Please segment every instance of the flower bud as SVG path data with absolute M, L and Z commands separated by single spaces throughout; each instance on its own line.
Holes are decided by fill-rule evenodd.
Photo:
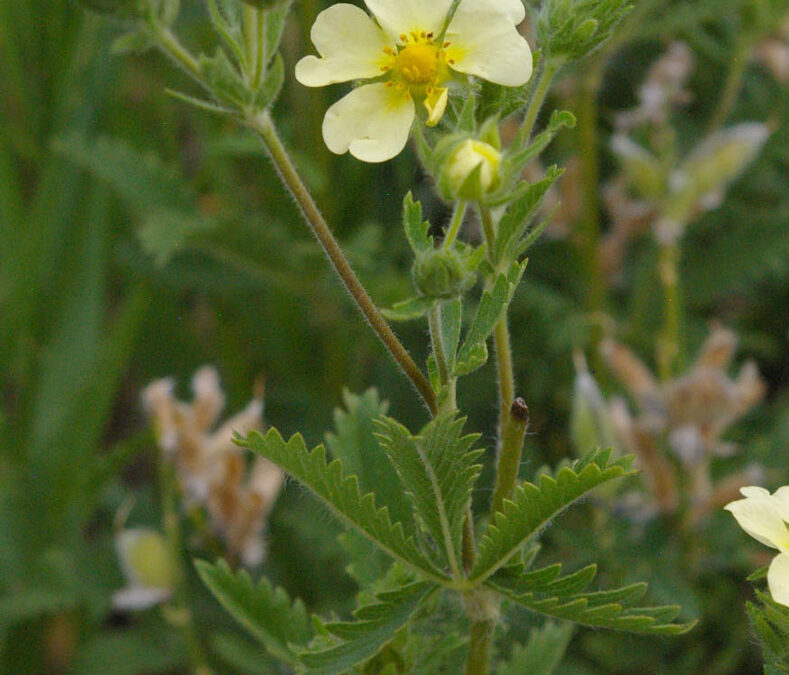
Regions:
M 447 192 L 455 198 L 470 200 L 478 200 L 491 189 L 496 187 L 499 178 L 498 172 L 502 154 L 493 146 L 485 142 L 473 139 L 465 139 L 450 154 L 443 167 L 441 181 Z
M 417 255 L 412 271 L 413 280 L 420 293 L 426 296 L 436 298 L 449 298 L 461 295 L 472 287 L 476 280 L 475 265 L 470 265 L 468 256 L 464 256 L 460 249 L 434 249 L 422 252 Z

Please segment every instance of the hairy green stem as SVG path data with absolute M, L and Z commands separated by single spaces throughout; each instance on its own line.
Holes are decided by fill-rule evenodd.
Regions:
M 206 86 L 198 61 L 179 41 L 169 28 L 156 26 L 154 29 L 154 36 L 158 43 L 159 49 L 194 79 L 203 86 Z
M 660 377 L 664 382 L 669 380 L 673 376 L 679 349 L 680 323 L 679 272 L 678 268 L 679 248 L 676 243 L 663 245 L 660 250 L 658 265 L 659 275 L 663 289 L 664 303 L 664 327 L 658 342 L 658 366 Z
M 466 663 L 466 675 L 488 675 L 490 672 L 490 663 L 495 623 L 487 620 L 481 621 L 472 621 L 470 627 L 470 635 L 469 650 Z
M 456 203 L 450 224 L 446 232 L 444 240 L 441 247 L 448 250 L 454 243 L 458 235 L 465 216 L 467 203 L 465 201 L 461 200 Z
M 522 455 L 524 435 L 528 418 L 528 409 L 519 398 L 516 406 L 514 372 L 507 313 L 505 312 L 494 327 L 493 335 L 499 395 L 498 455 L 493 498 L 491 504 L 491 514 L 501 509 L 504 499 L 509 498 L 516 483 Z M 480 212 L 486 244 L 489 252 L 492 252 L 496 234 L 490 210 L 481 207 Z
M 436 302 L 429 311 L 428 316 L 428 322 L 432 348 L 440 383 L 443 387 L 447 385 L 449 381 L 449 373 L 447 360 L 443 344 L 441 326 L 441 310 L 440 303 Z
M 495 483 L 490 512 L 494 514 L 503 510 L 504 500 L 510 498 L 515 487 L 519 471 L 525 435 L 529 418 L 528 408 L 523 400 L 518 398 L 513 403 L 501 428 L 498 461 Z
M 539 73 L 537 83 L 534 89 L 525 112 L 523 121 L 518 131 L 515 143 L 524 144 L 528 142 L 532 134 L 540 109 L 541 109 L 554 77 L 561 66 L 561 63 L 556 61 L 549 61 L 538 66 Z
M 421 395 L 431 413 L 435 415 L 437 411 L 436 395 L 427 379 L 394 333 L 369 296 L 351 267 L 304 183 L 296 171 L 285 148 L 279 138 L 268 111 L 262 111 L 246 120 L 247 126 L 257 133 L 263 142 L 284 183 L 299 206 L 306 221 L 325 252 L 336 272 L 363 314 L 397 363 Z

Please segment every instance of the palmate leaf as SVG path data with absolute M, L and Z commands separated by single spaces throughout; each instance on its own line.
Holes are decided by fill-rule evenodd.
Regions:
M 229 613 L 276 657 L 291 664 L 297 663 L 297 658 L 292 646 L 306 645 L 313 635 L 310 619 L 302 603 L 298 599 L 293 603 L 283 588 L 273 587 L 265 577 L 255 585 L 246 571 L 234 573 L 225 561 L 220 560 L 214 565 L 202 560 L 195 563 L 199 576 L 215 597 Z
M 320 647 L 299 654 L 300 661 L 306 666 L 306 672 L 315 674 L 330 675 L 346 672 L 372 658 L 382 649 L 409 620 L 419 604 L 436 586 L 428 582 L 416 582 L 389 592 L 377 594 L 377 602 L 361 607 L 354 612 L 355 621 L 326 623 L 321 627 L 328 633 L 342 640 L 337 644 L 326 648 L 325 644 L 329 639 L 327 635 L 316 640 Z
M 361 495 L 356 476 L 344 476 L 341 462 L 337 459 L 327 464 L 325 448 L 320 444 L 311 453 L 298 433 L 286 443 L 277 430 L 273 428 L 264 436 L 254 431 L 245 438 L 236 438 L 239 444 L 267 458 L 302 483 L 331 508 L 335 515 L 345 523 L 355 528 L 385 552 L 426 576 L 438 582 L 446 581 L 446 575 L 434 567 L 418 549 L 412 536 L 406 532 L 402 523 L 392 523 L 387 506 L 378 507 L 373 493 Z
M 696 621 L 682 624 L 671 623 L 680 611 L 680 606 L 669 606 L 649 608 L 632 606 L 646 593 L 647 584 L 639 583 L 616 589 L 583 593 L 596 575 L 596 565 L 591 565 L 566 576 L 561 576 L 561 565 L 557 564 L 528 573 L 522 573 L 523 565 L 512 566 L 501 570 L 485 582 L 485 586 L 494 590 L 520 605 L 553 618 L 562 619 L 589 626 L 639 633 L 667 635 L 677 635 L 688 631 L 695 625 Z
M 594 451 L 569 467 L 560 468 L 555 478 L 547 475 L 541 476 L 539 486 L 527 482 L 517 487 L 511 500 L 505 500 L 503 511 L 496 513 L 481 541 L 478 554 L 470 576 L 471 581 L 482 581 L 504 565 L 517 550 L 543 527 L 573 502 L 595 487 L 610 480 L 629 474 L 632 457 L 623 458 L 609 464 L 611 449 Z
M 461 543 L 463 524 L 470 501 L 473 488 L 482 468 L 477 462 L 482 450 L 470 451 L 471 445 L 479 438 L 477 434 L 461 436 L 465 418 L 443 416 L 433 420 L 416 436 L 412 436 L 406 428 L 391 418 L 384 418 L 378 422 L 378 439 L 388 454 L 401 480 L 404 490 L 412 502 L 415 511 L 427 531 L 443 552 L 443 560 L 460 576 Z

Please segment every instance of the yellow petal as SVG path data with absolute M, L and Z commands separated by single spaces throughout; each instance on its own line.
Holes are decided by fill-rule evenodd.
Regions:
M 381 26 L 389 35 L 398 40 L 401 34 L 407 35 L 412 31 L 438 34 L 442 28 L 452 0 L 365 0 L 365 4 L 376 18 Z
M 366 12 L 352 5 L 341 3 L 330 7 L 319 14 L 312 28 L 311 39 L 322 57 L 309 56 L 302 58 L 296 65 L 295 74 L 297 81 L 306 86 L 315 87 L 358 79 L 374 78 L 382 74 L 382 67 L 389 61 L 383 49 L 395 47 L 395 43 L 376 25 Z
M 342 154 L 348 151 L 356 158 L 371 163 L 383 162 L 396 156 L 405 146 L 415 114 L 414 104 L 406 92 L 386 83 L 376 83 L 356 88 L 327 110 L 323 124 L 323 137 L 328 149 L 337 154 Z
M 783 553 L 775 557 L 768 570 L 767 580 L 770 593 L 774 601 L 785 606 L 789 607 L 789 554 Z
M 450 65 L 454 70 L 506 86 L 521 86 L 529 80 L 532 74 L 533 60 L 528 42 L 517 32 L 515 18 L 521 14 L 515 12 L 509 0 L 503 6 L 496 0 L 463 0 L 448 27 L 445 40 L 450 42 L 446 55 Z

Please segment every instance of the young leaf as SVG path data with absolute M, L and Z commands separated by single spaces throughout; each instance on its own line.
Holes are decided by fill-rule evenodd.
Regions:
M 462 300 L 459 296 L 450 300 L 443 302 L 440 307 L 441 323 L 441 338 L 444 350 L 447 360 L 447 366 L 450 373 L 454 370 L 456 355 L 458 347 L 462 322 Z
M 524 646 L 516 645 L 509 660 L 505 663 L 501 663 L 496 670 L 496 675 L 522 675 L 526 673 L 533 675 L 551 675 L 562 660 L 573 633 L 573 624 L 565 623 L 547 622 L 542 626 L 531 633 L 528 643 Z
M 405 195 L 403 206 L 403 223 L 407 239 L 413 251 L 416 253 L 429 251 L 433 249 L 433 244 L 432 237 L 428 236 L 429 223 L 422 220 L 422 211 L 420 202 L 415 202 L 410 192 Z
M 463 522 L 470 502 L 472 490 L 482 468 L 476 462 L 482 451 L 469 451 L 471 445 L 478 439 L 478 435 L 460 436 L 465 419 L 443 416 L 432 421 L 416 436 L 412 436 L 408 430 L 391 418 L 385 418 L 379 422 L 378 437 L 395 467 L 417 515 L 432 538 L 443 549 L 444 559 L 456 575 L 460 575 L 461 545 Z
M 283 588 L 273 587 L 264 577 L 255 585 L 246 571 L 234 573 L 226 562 L 220 559 L 215 565 L 198 559 L 195 563 L 200 578 L 226 610 L 276 657 L 291 664 L 297 663 L 297 657 L 291 645 L 306 645 L 313 633 L 308 615 L 303 605 L 299 600 L 292 602 Z
M 594 451 L 574 464 L 573 468 L 563 467 L 554 478 L 543 474 L 539 486 L 527 482 L 517 487 L 511 501 L 505 501 L 503 512 L 497 512 L 489 524 L 488 529 L 481 541 L 478 554 L 470 576 L 471 580 L 484 580 L 505 564 L 516 551 L 542 528 L 573 502 L 601 483 L 629 474 L 632 457 L 623 458 L 609 464 L 611 449 Z
M 265 78 L 256 92 L 254 99 L 254 104 L 258 109 L 262 109 L 271 106 L 278 96 L 284 82 L 285 73 L 284 68 L 284 63 L 281 55 L 277 53 Z
M 454 374 L 460 375 L 468 374 L 483 364 L 487 358 L 487 351 L 484 345 L 499 318 L 511 300 L 514 292 L 525 270 L 526 263 L 516 263 L 512 265 L 508 274 L 499 274 L 492 289 L 483 292 L 478 309 L 457 356 L 457 361 Z
M 396 303 L 389 309 L 382 309 L 381 311 L 384 316 L 391 321 L 407 321 L 417 319 L 423 317 L 431 308 L 436 301 L 435 298 L 420 295 Z
M 498 263 L 516 259 L 520 252 L 522 240 L 541 203 L 547 191 L 563 173 L 564 171 L 551 166 L 546 172 L 543 179 L 535 183 L 527 185 L 521 192 L 518 198 L 512 201 L 499 224 L 498 231 L 493 251 L 493 259 Z
M 379 602 L 359 608 L 354 614 L 356 621 L 328 623 L 323 625 L 323 629 L 341 640 L 339 644 L 326 648 L 302 652 L 298 655 L 310 674 L 332 675 L 347 672 L 375 656 L 409 620 L 419 604 L 435 586 L 427 582 L 416 582 L 395 590 L 382 593 L 377 596 Z M 326 642 L 323 637 L 320 642 Z
M 392 523 L 387 507 L 377 507 L 374 493 L 360 494 L 357 476 L 345 476 L 339 459 L 327 464 L 325 449 L 321 444 L 310 453 L 299 433 L 295 435 L 286 443 L 277 430 L 273 428 L 264 436 L 256 432 L 236 440 L 239 444 L 269 459 L 306 486 L 331 508 L 334 513 L 347 524 L 355 528 L 388 554 L 436 581 L 442 582 L 447 579 L 444 573 L 434 568 L 417 548 L 412 537 L 405 533 L 403 523 Z

